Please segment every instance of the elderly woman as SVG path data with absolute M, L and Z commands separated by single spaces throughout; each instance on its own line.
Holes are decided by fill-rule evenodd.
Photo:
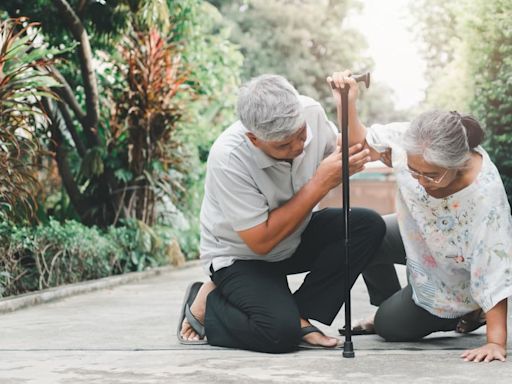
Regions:
M 461 318 L 482 309 L 487 320 L 487 343 L 481 347 L 463 352 L 462 357 L 467 361 L 480 361 L 505 360 L 507 336 L 507 298 L 512 295 L 512 222 L 509 205 L 499 173 L 486 152 L 480 145 L 483 138 L 482 128 L 474 118 L 454 112 L 435 111 L 423 113 L 411 123 L 396 123 L 365 128 L 358 120 L 355 103 L 358 87 L 347 71 L 334 73 L 327 81 L 339 88 L 349 83 L 349 124 L 351 144 L 360 143 L 369 148 L 372 160 L 381 159 L 395 170 L 397 185 L 397 215 L 386 217 L 387 231 L 380 253 L 364 274 L 373 304 L 380 305 L 375 316 L 374 324 L 376 333 L 389 341 L 409 341 L 419 339 L 433 332 L 454 330 Z M 401 290 L 392 264 L 406 261 L 409 285 Z M 332 93 L 339 99 L 339 92 Z

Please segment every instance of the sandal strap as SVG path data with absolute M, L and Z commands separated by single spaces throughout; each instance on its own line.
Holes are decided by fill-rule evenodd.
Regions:
M 325 334 L 319 329 L 316 326 L 310 325 L 302 328 L 301 329 L 301 336 L 303 337 L 311 333 L 317 332 L 323 335 Z
M 187 303 L 185 307 L 185 316 L 187 320 L 192 328 L 198 335 L 201 339 L 205 337 L 205 330 L 204 326 L 193 314 L 190 309 L 190 307 L 188 303 Z

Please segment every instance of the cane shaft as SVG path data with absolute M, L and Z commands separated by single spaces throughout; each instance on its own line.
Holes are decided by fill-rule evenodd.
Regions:
M 342 151 L 342 181 L 343 201 L 344 223 L 344 235 L 345 279 L 345 290 L 344 294 L 345 300 L 345 339 L 343 357 L 354 357 L 352 338 L 351 315 L 350 274 L 350 202 L 349 173 L 349 153 L 348 130 L 348 97 L 349 87 L 347 83 L 344 88 L 340 90 L 341 94 L 341 115 Z

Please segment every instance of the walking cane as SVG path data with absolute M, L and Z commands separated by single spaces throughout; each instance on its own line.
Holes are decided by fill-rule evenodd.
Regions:
M 341 120 L 338 116 L 338 123 L 341 128 L 342 140 L 342 181 L 344 218 L 345 258 L 345 335 L 345 339 L 343 353 L 343 357 L 347 358 L 351 358 L 355 357 L 352 340 L 351 312 L 350 279 L 350 261 L 349 257 L 350 241 L 349 237 L 350 209 L 349 169 L 349 158 L 348 154 L 349 150 L 348 139 L 348 101 L 349 85 L 345 83 L 344 88 L 338 90 L 341 95 L 341 112 L 342 110 Z M 357 82 L 363 81 L 367 89 L 370 84 L 370 73 L 368 72 L 363 74 L 350 76 Z M 334 84 L 330 84 L 334 89 Z

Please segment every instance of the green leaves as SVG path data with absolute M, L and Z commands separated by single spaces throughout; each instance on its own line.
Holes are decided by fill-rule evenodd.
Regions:
M 512 17 L 512 3 L 508 0 L 461 0 L 449 2 L 420 0 L 414 4 L 418 11 L 421 34 L 426 43 L 426 51 L 433 55 L 426 55 L 429 69 L 429 76 L 433 81 L 428 90 L 427 102 L 432 107 L 465 110 L 474 114 L 486 129 L 486 138 L 485 146 L 499 170 L 505 185 L 510 202 L 512 203 L 512 167 L 510 163 L 510 147 L 512 140 L 512 30 L 510 21 Z
M 89 228 L 75 221 L 68 221 L 61 223 L 51 219 L 48 224 L 35 227 L 18 227 L 6 222 L 0 222 L 0 297 L 57 286 L 61 284 L 70 283 L 133 271 L 140 271 L 167 263 L 167 247 L 171 239 L 164 239 L 152 229 L 135 220 L 126 222 L 124 227 L 114 228 L 104 231 L 94 227 Z
M 35 45 L 38 23 L 27 23 L 23 18 L 5 20 L 0 25 L 0 127 L 0 210 L 2 216 L 17 220 L 26 220 L 33 217 L 36 203 L 35 197 L 38 192 L 37 168 L 35 165 L 42 153 L 36 131 L 36 126 L 46 119 L 46 114 L 41 105 L 41 97 L 56 97 L 49 88 L 57 84 L 47 69 L 51 61 L 48 57 L 49 51 L 43 47 Z

